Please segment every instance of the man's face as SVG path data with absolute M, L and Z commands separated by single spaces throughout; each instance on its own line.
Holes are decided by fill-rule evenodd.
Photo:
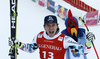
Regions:
M 56 23 L 49 23 L 47 24 L 46 25 L 45 23 L 44 28 L 49 36 L 52 37 L 54 36 L 57 30 L 58 26 Z

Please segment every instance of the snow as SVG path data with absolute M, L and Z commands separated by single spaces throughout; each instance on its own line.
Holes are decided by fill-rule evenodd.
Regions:
M 30 0 L 18 0 L 18 12 L 17 27 L 17 39 L 22 42 L 25 43 L 31 43 L 32 40 L 36 34 L 43 30 L 44 30 L 43 25 L 43 20 L 45 16 L 50 14 L 54 15 L 56 14 L 54 14 L 45 8 L 42 7 L 35 3 Z M 1 46 L 0 51 L 0 58 L 3 59 L 10 59 L 10 57 L 8 55 L 10 46 L 9 48 L 8 43 L 8 37 L 10 37 L 10 15 L 9 4 L 9 0 L 0 0 L 0 48 Z M 38 48 L 34 53 L 27 53 L 18 49 L 19 54 L 17 59 L 39 59 L 39 52 Z M 100 25 L 96 26 L 89 26 L 90 31 L 94 33 L 96 37 L 96 40 L 94 42 L 96 48 L 99 55 L 100 57 L 100 52 L 99 41 L 100 43 L 99 37 L 100 29 Z M 62 5 L 63 6 L 67 8 L 70 8 L 72 11 L 74 15 L 82 16 L 85 12 L 72 7 L 71 5 L 70 7 L 70 5 L 60 1 L 54 0 L 58 2 L 57 3 Z M 88 0 L 81 0 L 96 8 L 99 10 L 99 3 L 100 1 L 99 0 L 89 1 L 91 0 L 86 1 Z M 88 59 L 97 59 L 96 55 L 94 51 L 93 46 L 90 52 L 87 56 Z M 61 30 L 63 30 L 65 27 L 63 19 L 62 21 L 58 16 L 57 19 L 58 17 L 58 21 L 60 29 Z M 94 3 L 96 4 L 91 4 Z M 84 26 L 83 28 L 85 28 Z M 89 3 L 90 2 L 92 3 Z

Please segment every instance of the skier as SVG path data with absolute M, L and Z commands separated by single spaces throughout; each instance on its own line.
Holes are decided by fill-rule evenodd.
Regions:
M 95 37 L 95 35 L 91 32 L 87 33 L 87 36 L 85 30 L 86 29 L 80 28 L 79 27 L 78 20 L 74 17 L 73 16 L 70 9 L 69 9 L 68 13 L 68 17 L 65 21 L 66 30 L 65 28 L 61 33 L 62 33 L 73 38 L 76 42 L 82 45 L 82 47 L 87 47 L 87 48 L 82 50 L 84 51 L 80 53 L 79 50 L 80 50 L 79 48 L 76 52 L 72 52 L 73 48 L 67 48 L 65 55 L 66 53 L 66 59 L 75 59 L 80 58 L 80 55 L 83 55 L 83 58 L 81 59 L 87 59 L 86 55 L 89 51 L 92 45 L 91 40 L 94 41 Z M 69 56 L 74 56 L 72 57 Z M 86 39 L 87 39 L 87 40 L 86 41 Z M 77 53 L 77 54 L 76 55 L 76 53 Z
M 69 36 L 65 36 L 65 35 L 59 32 L 59 28 L 56 16 L 52 15 L 49 15 L 45 17 L 44 20 L 44 25 L 43 25 L 45 30 L 40 32 L 40 33 L 35 36 L 31 44 L 27 43 L 26 44 L 18 41 L 17 38 L 14 42 L 13 44 L 13 42 L 10 38 L 9 41 L 9 45 L 11 46 L 15 43 L 16 43 L 16 47 L 21 49 L 22 50 L 30 53 L 34 52 L 37 48 L 39 48 L 40 54 L 40 59 L 64 59 L 66 49 L 70 46 L 71 48 L 71 46 L 75 46 L 75 48 L 80 47 L 83 45 L 79 44 L 74 40 L 70 37 Z M 82 49 L 79 50 L 82 52 Z

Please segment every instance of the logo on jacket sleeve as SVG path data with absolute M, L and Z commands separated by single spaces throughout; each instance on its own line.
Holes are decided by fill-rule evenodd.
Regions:
M 59 37 L 58 40 L 61 41 L 63 40 L 63 37 Z
M 42 38 L 42 34 L 40 34 L 39 33 L 38 38 Z

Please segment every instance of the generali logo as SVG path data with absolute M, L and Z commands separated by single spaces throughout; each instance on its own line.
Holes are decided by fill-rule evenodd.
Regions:
M 95 17 L 86 18 L 86 20 L 94 20 L 98 19 L 97 15 L 93 16 Z

